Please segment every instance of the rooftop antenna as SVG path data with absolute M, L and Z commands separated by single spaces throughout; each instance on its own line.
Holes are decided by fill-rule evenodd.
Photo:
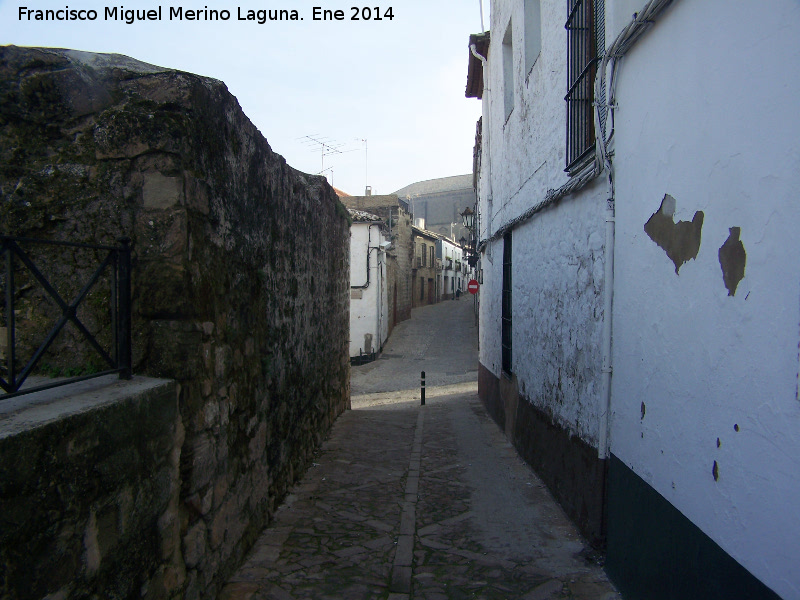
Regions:
M 369 183 L 368 178 L 368 140 L 365 138 L 355 138 L 356 142 L 357 141 L 363 142 L 364 146 L 365 156 L 365 190 L 370 187 L 368 184 Z
M 368 140 L 366 139 L 361 139 L 364 143 L 365 155 L 365 190 L 368 185 Z
M 319 151 L 321 159 L 321 168 L 318 174 L 321 174 L 325 171 L 324 162 L 325 157 L 334 154 L 339 154 L 343 153 L 339 150 L 344 144 L 336 142 L 327 137 L 316 134 L 311 135 L 306 135 L 298 138 L 305 145 L 309 147 L 314 151 Z

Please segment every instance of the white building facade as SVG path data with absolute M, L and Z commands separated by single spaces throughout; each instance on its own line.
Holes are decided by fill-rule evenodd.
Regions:
M 386 271 L 386 251 L 391 246 L 381 218 L 363 211 L 348 209 L 352 219 L 350 247 L 350 284 L 351 290 L 350 313 L 350 353 L 351 361 L 359 364 L 377 358 L 388 336 L 389 329 L 388 314 L 389 314 Z
M 469 86 L 483 101 L 478 197 L 483 283 L 480 308 L 480 395 L 490 412 L 588 537 L 607 548 L 607 570 L 626 598 L 800 598 L 800 515 L 795 501 L 800 495 L 800 275 L 798 181 L 800 174 L 800 35 L 800 6 L 795 0 L 710 2 L 702 0 L 494 0 L 491 4 L 491 40 L 474 35 Z M 474 82 L 475 65 L 482 67 L 483 86 Z
M 466 267 L 463 260 L 463 250 L 459 244 L 442 236 L 437 242 L 436 247 L 437 257 L 441 262 L 442 267 L 441 296 L 441 300 L 450 300 L 456 297 L 458 290 L 463 294 L 466 288 L 466 284 L 464 280 Z

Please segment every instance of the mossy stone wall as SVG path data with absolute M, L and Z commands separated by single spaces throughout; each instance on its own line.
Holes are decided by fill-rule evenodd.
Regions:
M 349 402 L 348 321 L 349 293 L 349 226 L 346 213 L 325 179 L 291 169 L 244 114 L 236 100 L 219 81 L 141 63 L 123 56 L 9 46 L 0 48 L 0 233 L 107 245 L 124 236 L 133 240 L 133 372 L 174 379 L 179 383 L 179 410 L 185 431 L 180 460 L 180 532 L 186 573 L 171 592 L 194 598 L 210 598 L 242 557 L 291 485 L 309 465 L 312 453 Z M 31 344 L 51 319 L 42 291 L 21 278 L 18 321 L 22 341 Z M 89 270 L 90 258 L 39 251 L 35 257 L 68 297 Z M 72 333 L 60 337 L 47 361 L 92 361 L 92 355 Z M 102 339 L 110 339 L 107 310 L 101 296 L 81 310 L 88 327 Z

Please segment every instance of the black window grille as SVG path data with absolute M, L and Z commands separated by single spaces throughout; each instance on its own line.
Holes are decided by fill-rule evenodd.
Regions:
M 512 243 L 511 232 L 504 235 L 503 258 L 503 275 L 501 324 L 502 368 L 503 372 L 509 375 L 512 373 Z
M 597 64 L 602 56 L 605 44 L 604 27 L 604 0 L 568 0 L 568 16 L 565 26 L 567 30 L 567 93 L 565 97 L 567 109 L 566 160 L 566 172 L 573 173 L 581 166 L 592 153 L 595 147 L 594 98 L 594 86 Z

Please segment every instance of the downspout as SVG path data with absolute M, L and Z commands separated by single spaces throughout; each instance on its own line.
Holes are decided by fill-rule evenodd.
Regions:
M 493 197 L 492 190 L 492 163 L 490 147 L 490 136 L 491 126 L 487 123 L 482 128 L 482 136 L 481 163 L 485 157 L 486 162 L 487 180 L 488 180 L 486 197 L 487 201 L 487 212 L 490 212 L 489 221 L 491 221 L 491 206 Z M 475 44 L 471 44 L 470 47 L 471 54 L 481 61 L 482 65 L 483 89 L 484 94 L 491 91 L 488 85 L 489 81 L 488 70 L 488 62 L 487 58 L 479 54 Z M 490 118 L 490 95 L 486 95 L 487 110 L 482 110 L 482 114 Z M 477 238 L 480 239 L 480 231 L 478 228 L 477 233 Z M 476 211 L 477 218 L 480 211 Z M 478 208 L 480 208 L 480 202 L 478 202 Z M 485 146 L 487 151 L 483 152 Z
M 600 113 L 603 107 L 596 103 L 594 113 L 595 131 L 597 131 L 596 142 L 597 161 L 601 169 L 605 170 L 607 177 L 607 191 L 605 215 L 604 279 L 603 298 L 603 323 L 601 333 L 601 399 L 598 438 L 598 459 L 604 460 L 609 458 L 609 437 L 611 413 L 613 361 L 612 354 L 613 312 L 615 242 L 615 194 L 613 166 L 608 150 L 610 139 L 602 125 Z M 606 70 L 611 58 L 611 53 L 607 52 L 600 63 L 600 70 L 595 81 L 595 98 L 603 97 L 601 93 L 606 85 Z M 612 136 L 613 126 L 615 70 L 612 63 L 612 75 L 607 106 L 612 123 Z
M 614 271 L 615 249 L 615 197 L 614 166 L 610 156 L 608 147 L 614 135 L 614 113 L 617 105 L 615 95 L 619 61 L 635 42 L 652 27 L 658 17 L 672 4 L 674 0 L 650 0 L 639 12 L 634 14 L 632 20 L 619 34 L 606 51 L 600 63 L 595 82 L 595 98 L 601 98 L 601 92 L 606 88 L 607 98 L 608 118 L 611 122 L 611 131 L 607 136 L 599 115 L 602 107 L 595 103 L 595 131 L 600 132 L 596 137 L 597 166 L 607 174 L 607 192 L 603 305 L 604 317 L 601 335 L 602 371 L 602 391 L 598 440 L 598 457 L 602 460 L 610 458 L 610 448 L 609 437 L 611 414 L 613 362 L 612 358 Z M 611 69 L 607 84 L 607 68 Z
M 610 428 L 611 398 L 611 381 L 613 369 L 612 360 L 612 329 L 614 278 L 615 236 L 615 202 L 613 181 L 611 171 L 608 171 L 608 193 L 605 219 L 606 223 L 605 230 L 604 282 L 603 297 L 603 322 L 601 334 L 601 344 L 602 362 L 601 409 L 598 440 L 598 457 L 602 460 L 609 458 L 609 450 L 608 433 Z

